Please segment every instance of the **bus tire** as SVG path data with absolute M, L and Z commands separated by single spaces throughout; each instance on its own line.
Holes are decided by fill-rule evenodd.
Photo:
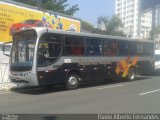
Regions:
M 66 88 L 69 90 L 73 90 L 78 88 L 79 86 L 79 79 L 78 75 L 74 74 L 70 74 L 68 77 L 66 84 Z
M 131 67 L 128 72 L 127 79 L 127 81 L 131 81 L 135 80 L 136 76 L 136 71 L 134 67 Z

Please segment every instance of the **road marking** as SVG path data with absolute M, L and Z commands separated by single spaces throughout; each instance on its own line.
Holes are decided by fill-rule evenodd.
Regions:
M 144 95 L 156 92 L 160 91 L 160 89 L 156 89 L 158 90 L 155 90 L 143 93 L 139 94 L 139 95 L 143 96 L 141 95 Z
M 109 86 L 108 87 L 96 88 L 100 90 L 105 89 L 111 88 L 120 87 L 124 86 L 122 83 L 121 85 Z

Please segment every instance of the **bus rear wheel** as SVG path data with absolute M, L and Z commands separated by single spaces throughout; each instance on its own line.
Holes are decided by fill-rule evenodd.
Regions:
M 130 81 L 136 80 L 135 79 L 136 75 L 136 71 L 135 68 L 131 67 L 128 72 L 127 80 Z
M 74 74 L 70 74 L 67 80 L 66 84 L 66 88 L 69 90 L 73 90 L 78 88 L 79 86 L 79 79 L 78 75 Z

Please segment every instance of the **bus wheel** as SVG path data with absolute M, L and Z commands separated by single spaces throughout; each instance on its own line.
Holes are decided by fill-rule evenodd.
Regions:
M 78 75 L 74 74 L 72 74 L 70 75 L 69 76 L 67 80 L 66 87 L 68 90 L 73 90 L 78 88 L 79 86 L 79 79 Z
M 134 68 L 132 67 L 131 67 L 128 72 L 127 80 L 130 81 L 131 81 L 135 80 L 136 74 L 136 72 Z

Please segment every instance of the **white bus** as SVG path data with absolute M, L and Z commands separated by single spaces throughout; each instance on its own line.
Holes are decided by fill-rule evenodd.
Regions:
M 110 78 L 122 78 L 130 80 L 134 80 L 137 74 L 142 74 L 148 72 L 153 71 L 154 67 L 154 42 L 150 41 L 142 41 L 128 38 L 111 36 L 94 34 L 78 33 L 75 32 L 57 31 L 46 28 L 35 28 L 31 29 L 28 29 L 17 33 L 13 35 L 13 43 L 11 51 L 10 60 L 10 72 L 9 74 L 11 81 L 21 83 L 32 86 L 38 86 L 60 84 L 65 84 L 68 89 L 75 89 L 79 87 L 79 83 L 94 80 L 100 80 Z
M 155 50 L 155 71 L 159 71 L 160 69 L 160 50 Z

